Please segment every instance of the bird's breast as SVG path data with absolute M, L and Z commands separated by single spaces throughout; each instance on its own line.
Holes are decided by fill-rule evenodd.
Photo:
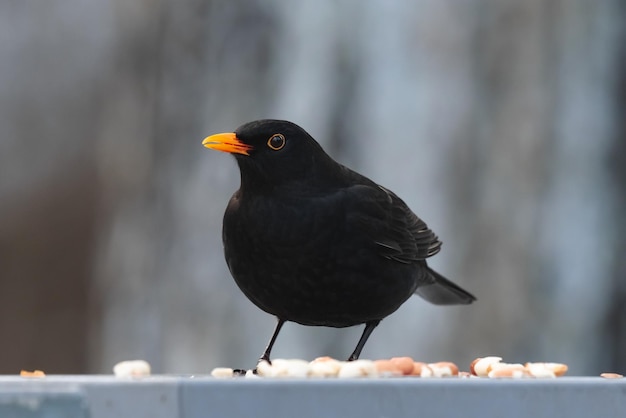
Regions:
M 341 234 L 343 216 L 337 207 L 333 214 L 312 200 L 284 200 L 264 198 L 243 199 L 235 194 L 226 211 L 223 226 L 223 239 L 226 252 L 230 254 L 230 262 L 246 265 L 253 264 L 271 266 L 280 266 L 282 271 L 286 268 L 285 264 L 292 265 L 297 262 L 306 262 L 327 255 L 332 247 L 331 243 Z
M 390 271 L 388 260 L 377 255 L 358 235 L 346 230 L 344 205 L 331 197 L 295 200 L 265 199 L 261 198 L 247 199 L 235 194 L 224 215 L 223 238 L 226 261 L 236 282 L 245 295 L 260 308 L 281 318 L 309 325 L 348 326 L 383 317 L 394 311 L 415 289 L 410 267 L 400 266 L 404 271 Z

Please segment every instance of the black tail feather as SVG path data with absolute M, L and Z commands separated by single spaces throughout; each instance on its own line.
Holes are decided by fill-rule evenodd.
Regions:
M 433 279 L 430 284 L 422 285 L 415 291 L 416 294 L 431 303 L 438 305 L 459 305 L 470 304 L 476 300 L 474 296 L 460 287 L 433 270 L 427 267 L 429 273 Z

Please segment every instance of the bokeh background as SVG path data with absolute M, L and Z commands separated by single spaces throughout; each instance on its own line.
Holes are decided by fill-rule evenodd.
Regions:
M 221 223 L 224 209 L 240 178 L 232 157 L 202 148 L 202 138 L 259 118 L 289 119 L 303 126 L 337 159 L 398 193 L 439 235 L 445 246 L 430 264 L 479 297 L 471 307 L 440 308 L 414 297 L 378 327 L 363 352 L 364 359 L 408 355 L 424 361 L 453 360 L 465 368 L 476 356 L 499 355 L 512 362 L 565 361 L 574 375 L 626 370 L 626 2 L 618 0 L 422 0 L 418 1 L 142 0 L 0 1 L 0 374 L 38 368 L 50 373 L 109 373 L 114 362 L 143 357 L 160 373 L 206 373 L 216 366 L 253 367 L 273 329 L 275 320 L 248 302 L 231 279 L 222 256 Z M 286 324 L 273 356 L 310 359 L 322 355 L 348 357 L 362 328 L 335 330 Z

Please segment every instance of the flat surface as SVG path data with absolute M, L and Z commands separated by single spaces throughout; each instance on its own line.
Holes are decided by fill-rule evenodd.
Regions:
M 34 385 L 30 384 L 24 385 L 11 379 L 7 379 L 7 383 L 0 383 L 0 418 L 88 418 L 89 414 L 85 393 L 76 385 L 68 385 L 64 384 L 58 387 L 38 384 Z
M 578 378 L 500 380 L 492 379 L 454 379 L 399 378 L 350 380 L 338 379 L 216 379 L 204 376 L 156 376 L 145 378 L 116 378 L 112 376 L 49 376 L 42 379 L 0 376 L 0 417 L 86 417 L 98 418 L 143 417 L 158 418 L 165 417 L 184 418 L 207 417 L 342 417 L 456 417 L 460 416 L 501 417 L 626 417 L 626 379 Z M 24 409 L 24 405 L 37 405 L 36 409 Z M 68 414 L 58 415 L 66 407 Z M 11 407 L 18 413 L 10 416 Z

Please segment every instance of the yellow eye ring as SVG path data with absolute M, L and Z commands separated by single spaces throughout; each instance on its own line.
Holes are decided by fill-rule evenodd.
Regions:
M 275 151 L 277 151 L 281 149 L 285 146 L 286 141 L 284 136 L 281 134 L 274 134 L 268 139 L 267 143 L 268 147 Z

